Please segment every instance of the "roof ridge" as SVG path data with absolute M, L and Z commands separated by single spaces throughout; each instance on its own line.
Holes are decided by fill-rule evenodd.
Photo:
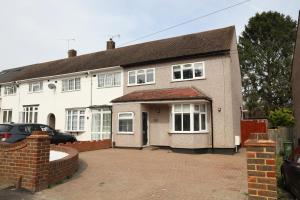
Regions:
M 221 30 L 230 29 L 235 29 L 235 26 L 233 25 L 225 27 L 221 28 L 218 28 L 205 31 L 197 32 L 181 35 L 176 36 L 167 38 L 165 38 L 154 40 L 149 41 L 135 44 L 126 46 L 113 49 L 110 50 L 113 50 L 120 49 L 128 47 L 130 47 L 143 44 L 147 44 L 157 42 L 163 41 L 167 40 L 176 39 L 183 37 L 195 35 L 202 34 L 207 34 L 207 33 Z

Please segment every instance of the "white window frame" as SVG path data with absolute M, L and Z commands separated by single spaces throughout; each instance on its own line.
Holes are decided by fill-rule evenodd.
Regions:
M 120 87 L 122 82 L 122 75 L 121 71 L 119 71 L 117 72 L 101 73 L 100 72 L 97 76 L 97 88 L 105 88 L 116 87 Z M 112 81 L 111 85 L 105 84 L 107 83 L 107 79 L 111 74 L 112 76 Z M 103 86 L 100 85 L 100 76 L 104 76 L 103 82 Z M 116 78 L 119 73 L 120 78 L 119 82 L 116 82 Z
M 171 120 L 170 120 L 172 124 L 171 125 L 172 129 L 171 132 L 174 133 L 207 133 L 208 131 L 208 120 L 207 122 L 208 116 L 208 104 L 206 103 L 199 103 L 193 104 L 183 103 L 179 103 L 177 104 L 173 104 L 172 107 Z M 182 115 L 185 113 L 185 114 L 189 113 L 190 115 L 190 131 L 176 131 L 175 128 L 175 114 L 182 114 Z M 199 130 L 195 131 L 194 128 L 194 113 L 199 113 Z M 201 117 L 202 114 L 205 114 L 205 130 L 202 130 Z M 183 110 L 183 105 L 188 105 L 190 106 L 190 110 L 189 112 L 184 112 Z M 181 111 L 179 112 L 175 112 L 175 106 L 177 105 L 181 105 Z M 205 105 L 205 112 L 201 111 L 201 105 Z M 181 119 L 181 127 L 183 130 L 183 117 Z M 199 111 L 195 111 L 195 106 L 199 106 Z
M 134 134 L 134 120 L 135 116 L 134 118 L 134 113 L 132 112 L 119 112 L 118 115 L 118 134 Z M 130 132 L 120 131 L 120 119 L 131 119 L 132 121 L 132 131 Z M 120 118 L 121 113 L 122 114 L 131 114 L 132 116 L 133 117 L 124 118 Z
M 62 85 L 62 90 L 60 91 L 64 92 L 79 91 L 81 90 L 81 79 L 80 77 L 76 77 L 74 78 L 64 79 L 61 81 Z M 76 81 L 78 81 L 79 79 L 79 88 L 76 88 Z M 73 84 L 73 88 L 70 88 L 70 84 L 71 86 L 70 82 L 74 82 L 71 84 Z
M 100 136 L 99 138 L 100 140 L 105 139 L 110 139 L 111 130 L 112 126 L 112 118 L 111 120 L 112 114 L 111 109 L 107 109 L 101 108 L 103 109 L 92 110 L 91 130 L 92 136 L 95 134 L 99 134 Z M 94 122 L 95 124 L 93 117 L 94 114 L 100 114 L 100 132 L 96 131 L 93 130 L 94 126 Z M 103 127 L 104 121 L 104 114 L 110 114 L 110 130 L 108 131 L 104 131 Z M 109 135 L 109 137 L 106 136 Z
M 4 89 L 4 94 L 5 96 L 9 96 L 16 95 L 17 90 L 17 86 L 15 85 L 6 85 Z M 12 91 L 12 93 L 10 92 L 8 91 Z
M 39 106 L 37 105 L 31 105 L 27 106 L 23 106 L 22 119 L 22 123 L 38 123 L 38 115 L 39 117 L 38 113 L 39 109 L 38 111 Z M 31 116 L 31 122 L 30 119 L 30 114 Z
M 2 112 L 2 122 L 5 123 L 11 123 L 12 121 L 12 109 L 3 109 Z M 4 119 L 5 114 L 3 113 L 6 113 L 6 118 Z M 9 114 L 10 112 L 10 116 Z
M 65 130 L 68 132 L 85 132 L 85 124 L 86 122 L 85 117 L 85 113 L 86 113 L 85 109 L 66 109 L 65 127 Z M 77 129 L 73 129 L 73 122 L 74 124 L 73 120 L 74 112 L 77 111 Z M 80 117 L 83 117 L 83 127 L 81 130 L 80 127 Z M 70 129 L 68 127 L 68 121 L 69 117 L 70 115 L 71 122 Z M 69 111 L 72 113 L 69 115 L 68 111 Z M 81 110 L 84 113 L 82 114 L 81 115 Z
M 199 80 L 204 79 L 206 78 L 205 69 L 205 63 L 203 60 L 202 62 L 186 63 L 180 64 L 176 64 L 171 66 L 171 72 L 172 82 L 182 81 L 195 80 Z M 185 79 L 183 79 L 183 66 L 185 65 L 191 65 L 192 67 L 193 74 L 193 78 Z M 195 77 L 195 65 L 198 64 L 202 64 L 203 69 L 203 73 L 201 77 Z M 177 67 L 175 66 L 180 66 L 181 78 L 179 79 L 174 79 L 174 67 Z
M 29 93 L 38 93 L 43 91 L 43 81 L 39 81 L 41 82 L 36 82 L 30 83 L 28 84 L 29 88 L 27 89 L 29 89 Z M 34 91 L 34 87 L 36 87 L 39 89 Z
M 132 70 L 127 72 L 127 86 L 135 86 L 142 85 L 155 84 L 155 68 L 148 68 L 146 69 L 142 69 Z M 145 76 L 145 83 L 137 83 L 138 70 L 139 71 L 143 71 L 143 73 Z M 147 78 L 147 71 L 150 70 L 148 71 L 153 70 L 153 81 L 148 81 Z M 129 75 L 130 73 L 134 73 L 135 79 L 135 83 L 129 83 Z

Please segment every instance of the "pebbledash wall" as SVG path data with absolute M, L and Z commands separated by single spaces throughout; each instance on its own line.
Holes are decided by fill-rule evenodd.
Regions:
M 123 80 L 122 69 L 119 65 L 115 67 L 107 68 L 88 71 L 54 76 L 50 77 L 45 77 L 27 80 L 19 81 L 16 84 L 18 85 L 16 94 L 10 95 L 4 95 L 4 84 L 0 84 L 2 85 L 0 92 L 0 106 L 1 110 L 0 115 L 0 123 L 3 123 L 3 110 L 12 110 L 12 122 L 16 123 L 21 122 L 21 114 L 24 106 L 38 106 L 38 114 L 37 123 L 48 124 L 48 121 L 50 114 L 54 114 L 55 118 L 55 129 L 65 132 L 69 132 L 66 129 L 66 109 L 85 109 L 84 131 L 77 131 L 73 132 L 79 141 L 88 141 L 92 140 L 91 134 L 92 130 L 92 111 L 91 106 L 96 106 L 111 105 L 111 100 L 123 95 Z M 113 73 L 116 72 L 121 72 L 121 85 L 116 87 L 98 88 L 98 80 L 97 75 L 103 73 Z M 62 92 L 62 80 L 72 78 L 80 78 L 81 82 L 81 86 L 80 90 Z M 43 81 L 43 90 L 39 92 L 29 92 L 29 83 L 39 82 Z M 55 89 L 48 88 L 49 83 L 55 85 Z
M 33 192 L 39 191 L 48 187 L 49 185 L 54 184 L 74 174 L 78 168 L 78 151 L 69 147 L 57 146 L 51 147 L 52 149 L 65 152 L 69 154 L 67 157 L 49 162 L 50 144 L 50 140 L 47 134 L 43 132 L 34 132 L 33 134 L 22 141 L 14 144 L 8 144 L 0 143 L 0 183 L 11 184 L 15 185 L 18 189 L 20 187 L 25 188 Z

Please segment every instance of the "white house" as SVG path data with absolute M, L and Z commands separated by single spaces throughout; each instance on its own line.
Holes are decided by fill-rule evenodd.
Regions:
M 59 73 L 52 75 L 50 71 L 54 70 L 51 65 L 60 62 L 69 62 L 80 63 L 76 56 L 76 50 L 69 50 L 69 58 L 57 61 L 28 66 L 2 71 L 0 75 L 1 88 L 0 105 L 1 110 L 0 123 L 36 123 L 47 124 L 54 128 L 64 132 L 69 132 L 75 135 L 78 140 L 105 139 L 110 138 L 111 132 L 111 100 L 122 95 L 123 91 L 122 68 L 117 66 L 95 69 L 75 71 L 70 73 Z M 34 74 L 38 74 L 47 69 L 45 77 L 42 75 L 35 77 Z M 13 82 L 11 77 L 17 78 Z M 19 76 L 24 76 L 24 78 L 19 78 Z M 28 78 L 25 77 L 29 73 Z M 33 68 L 38 67 L 38 69 Z

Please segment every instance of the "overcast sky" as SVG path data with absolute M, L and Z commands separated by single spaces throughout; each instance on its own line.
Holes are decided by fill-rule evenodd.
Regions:
M 120 34 L 120 38 L 115 38 L 117 46 L 142 36 L 196 17 L 204 15 L 242 1 L 243 0 L 122 0 L 14 0 L 0 0 L 0 70 L 42 62 L 64 58 L 67 56 L 67 43 L 63 39 L 75 37 L 76 41 L 70 43 L 70 47 L 76 49 L 79 55 L 104 50 L 106 43 L 110 36 Z M 210 16 L 180 27 L 137 41 L 136 43 L 181 35 L 234 25 L 236 26 L 237 34 L 240 34 L 250 17 L 254 16 L 256 12 L 270 11 L 268 10 L 278 11 L 286 15 L 290 15 L 293 19 L 297 20 L 300 7 L 300 0 L 253 0 L 242 5 Z

